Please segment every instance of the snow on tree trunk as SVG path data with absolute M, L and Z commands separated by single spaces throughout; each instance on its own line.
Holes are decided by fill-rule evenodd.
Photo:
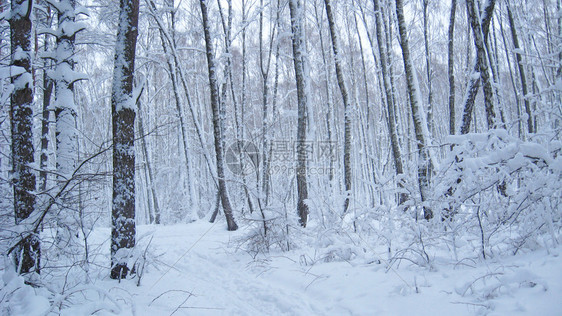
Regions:
M 476 48 L 476 57 L 479 70 L 479 74 L 482 79 L 483 85 L 487 123 L 489 129 L 495 128 L 495 115 L 493 103 L 493 91 L 490 77 L 488 61 L 485 43 L 486 39 L 482 30 L 482 26 L 478 10 L 475 5 L 474 0 L 466 0 L 468 18 L 472 28 L 473 32 L 474 43 Z M 493 3 L 495 0 L 491 0 Z
M 426 69 L 427 80 L 428 94 L 428 99 L 427 116 L 428 130 L 431 136 L 435 134 L 435 130 L 433 114 L 433 87 L 432 83 L 433 75 L 433 70 L 431 66 L 431 56 L 429 40 L 429 29 L 428 12 L 429 0 L 423 0 L 423 32 L 425 53 Z
M 32 0 L 13 0 L 11 4 L 11 15 L 9 19 L 11 47 L 11 82 L 13 89 L 10 99 L 10 106 L 12 170 L 15 222 L 19 224 L 30 216 L 34 212 L 36 198 L 34 194 L 36 187 L 36 177 L 31 167 L 34 162 L 33 129 L 33 86 L 31 70 L 31 32 L 32 26 L 30 18 L 32 7 Z M 39 238 L 36 234 L 32 234 L 18 242 L 12 253 L 15 265 L 19 273 L 23 274 L 35 272 L 40 273 L 40 243 Z
M 42 192 L 46 190 L 48 183 L 48 174 L 49 144 L 49 129 L 51 109 L 51 98 L 54 88 L 54 84 L 49 73 L 53 68 L 53 62 L 51 59 L 45 58 L 42 63 L 43 68 L 42 95 L 42 113 L 41 124 L 40 153 L 40 167 L 38 187 L 39 192 Z M 51 8 L 48 5 L 45 12 L 37 17 L 37 27 L 51 28 L 52 20 Z M 43 52 L 48 53 L 52 51 L 52 45 L 49 44 L 50 34 L 44 34 L 43 47 Z
M 113 152 L 113 192 L 112 215 L 111 262 L 112 266 L 110 277 L 114 279 L 120 279 L 126 277 L 131 268 L 127 264 L 129 253 L 135 245 L 135 153 L 134 138 L 135 102 L 132 97 L 135 53 L 138 30 L 138 16 L 139 4 L 138 0 L 121 0 L 117 37 L 116 42 L 111 100 L 112 110 Z
M 480 64 L 477 57 L 474 63 L 473 70 L 469 77 L 469 82 L 466 89 L 464 100 L 464 107 L 461 127 L 460 132 L 461 134 L 465 134 L 469 132 L 472 119 L 472 115 L 475 99 L 479 88 L 481 75 L 480 68 Z M 480 24 L 483 37 L 483 41 L 487 41 L 489 31 L 489 27 L 493 13 L 495 4 L 495 0 L 488 0 L 484 6 Z M 479 13 L 476 17 L 480 17 Z M 473 10 L 471 11 L 478 12 Z
M 209 27 L 207 4 L 205 0 L 200 0 L 201 11 L 206 47 L 206 51 L 211 99 L 211 103 L 213 122 L 214 138 L 216 158 L 216 163 L 218 182 L 218 188 L 221 201 L 227 222 L 227 229 L 230 231 L 238 230 L 238 226 L 235 222 L 229 198 L 225 179 L 224 160 L 224 144 L 221 126 L 221 120 L 224 118 L 220 115 L 218 90 L 215 69 L 215 62 L 213 53 L 212 40 Z
M 169 70 L 174 96 L 174 101 L 178 114 L 181 133 L 182 133 L 183 149 L 185 160 L 187 179 L 187 187 L 190 206 L 196 205 L 195 200 L 195 195 L 192 182 L 193 180 L 190 155 L 189 137 L 185 120 L 185 116 L 181 102 L 177 81 L 178 80 L 177 69 L 178 67 L 173 65 L 172 57 L 168 53 L 168 49 L 166 45 L 164 30 L 160 28 L 160 36 L 164 52 L 166 56 L 166 62 Z M 166 10 L 169 11 L 169 20 L 170 46 L 175 48 L 176 44 L 175 33 L 176 33 L 175 20 L 174 0 L 166 0 Z
M 291 18 L 292 40 L 293 57 L 295 72 L 298 104 L 297 135 L 297 166 L 296 171 L 297 193 L 297 211 L 300 223 L 304 227 L 306 227 L 308 216 L 308 205 L 305 203 L 308 198 L 307 169 L 306 134 L 307 130 L 308 78 L 305 72 L 305 57 L 306 51 L 305 46 L 303 26 L 304 17 L 302 5 L 299 0 L 289 0 L 289 5 Z
M 58 13 L 58 24 L 56 48 L 56 66 L 52 77 L 55 87 L 56 147 L 56 166 L 59 182 L 70 181 L 73 173 L 77 167 L 78 149 L 78 136 L 76 122 L 77 110 L 74 100 L 74 82 L 81 77 L 74 72 L 75 40 L 76 33 L 83 29 L 75 21 L 75 0 L 62 0 L 54 5 Z M 58 203 L 59 207 L 56 242 L 61 249 L 67 246 L 73 235 L 70 230 L 72 214 L 72 209 L 76 209 L 77 196 L 74 192 L 70 191 L 64 194 L 62 203 Z
M 334 57 L 337 81 L 342 97 L 344 105 L 344 179 L 346 194 L 346 198 L 344 204 L 343 213 L 347 212 L 349 206 L 352 182 L 351 175 L 352 177 L 351 164 L 351 120 L 350 116 L 351 108 L 343 74 L 342 69 L 339 51 L 339 47 L 338 38 L 336 33 L 334 19 L 330 0 L 325 0 L 325 5 L 329 26 Z
M 388 111 L 387 123 L 390 135 L 391 149 L 394 162 L 396 176 L 401 177 L 403 173 L 403 166 L 398 138 L 398 133 L 396 123 L 397 118 L 395 110 L 393 91 L 390 80 L 390 74 L 388 70 L 389 61 L 388 60 L 385 48 L 383 35 L 382 16 L 379 0 L 374 0 L 376 38 L 380 57 L 379 61 L 382 73 L 382 78 L 386 99 L 387 113 Z M 404 193 L 399 193 L 399 204 L 403 204 L 406 200 L 408 196 Z M 398 181 L 398 188 L 403 188 L 402 182 Z M 371 48 L 372 50 L 373 48 L 372 40 L 370 38 Z M 374 49 L 372 53 L 376 60 Z M 370 39 L 369 32 L 368 35 Z
M 422 106 L 419 95 L 419 87 L 413 65 L 410 55 L 407 31 L 406 26 L 403 9 L 403 5 L 402 0 L 396 0 L 396 9 L 402 52 L 407 84 L 407 89 L 409 96 L 414 127 L 418 151 L 418 162 L 417 166 L 418 172 L 418 181 L 422 203 L 428 200 L 429 194 L 430 178 L 432 171 L 432 164 L 430 154 L 427 147 L 428 135 L 427 126 L 423 112 Z M 428 207 L 424 205 L 424 217 L 429 220 L 433 217 L 433 211 Z

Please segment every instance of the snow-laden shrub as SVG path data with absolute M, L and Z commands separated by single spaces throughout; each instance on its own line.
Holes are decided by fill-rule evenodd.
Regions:
M 248 225 L 248 233 L 243 236 L 238 240 L 239 248 L 247 252 L 253 256 L 270 252 L 270 250 L 287 251 L 294 248 L 293 234 L 290 232 L 299 229 L 296 214 L 288 210 L 286 205 L 280 204 L 276 204 L 262 210 L 255 210 L 252 214 L 247 214 L 246 218 L 239 218 Z
M 38 293 L 41 290 L 36 289 L 29 285 L 25 284 L 23 276 L 18 275 L 13 267 L 9 266 L 1 275 L 0 300 L 0 315 L 45 315 L 50 309 L 51 305 L 48 299 Z
M 17 316 L 21 315 L 32 316 L 55 315 L 71 316 L 78 315 L 128 315 L 132 314 L 131 298 L 125 295 L 117 287 L 107 290 L 92 284 L 80 285 L 59 289 L 59 285 L 38 280 L 37 288 L 25 283 L 24 277 L 15 272 L 14 267 L 8 263 L 4 271 L 0 272 L 0 315 L 11 316 Z
M 505 251 L 515 252 L 524 248 L 549 247 L 557 244 L 562 224 L 562 171 L 561 142 L 554 140 L 543 140 L 538 137 L 531 141 L 523 141 L 508 134 L 506 130 L 499 129 L 483 133 L 476 133 L 448 137 L 452 149 L 434 178 L 434 195 L 431 203 L 436 215 L 432 222 L 443 224 L 457 235 L 464 236 L 468 243 L 479 249 L 480 255 L 484 256 Z

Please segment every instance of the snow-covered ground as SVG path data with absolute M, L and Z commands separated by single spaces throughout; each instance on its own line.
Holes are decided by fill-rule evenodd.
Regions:
M 465 261 L 455 265 L 435 264 L 431 270 L 404 262 L 389 269 L 384 264 L 360 259 L 348 261 L 314 261 L 311 250 L 300 249 L 255 256 L 237 248 L 237 240 L 244 235 L 245 231 L 227 232 L 222 221 L 214 225 L 202 220 L 193 223 L 170 226 L 139 226 L 138 233 L 145 245 L 152 238 L 147 255 L 149 261 L 139 287 L 136 280 L 126 280 L 119 283 L 102 275 L 90 279 L 90 284 L 67 291 L 74 292 L 65 302 L 74 302 L 74 306 L 63 307 L 63 315 L 88 315 L 93 312 L 97 315 L 259 315 L 537 315 L 562 315 L 562 257 L 559 249 L 541 250 L 498 260 Z M 14 315 L 43 315 L 48 305 L 45 299 L 32 299 L 28 288 L 26 294 L 11 298 L 9 308 Z M 108 249 L 109 229 L 97 229 L 92 241 L 101 245 L 100 249 Z M 16 277 L 4 273 L 4 295 L 9 286 L 14 287 Z

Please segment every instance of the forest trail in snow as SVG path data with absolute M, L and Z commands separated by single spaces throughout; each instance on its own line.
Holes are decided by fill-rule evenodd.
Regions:
M 403 263 L 394 270 L 387 271 L 384 264 L 368 263 L 357 260 L 346 262 L 312 262 L 308 259 L 314 254 L 306 253 L 304 249 L 255 257 L 237 248 L 237 240 L 244 235 L 243 231 L 227 232 L 223 223 L 209 224 L 205 220 L 193 223 L 170 226 L 139 226 L 139 236 L 152 236 L 149 265 L 139 287 L 131 279 L 118 284 L 108 279 L 101 281 L 113 293 L 119 293 L 128 307 L 123 309 L 121 315 L 350 315 L 473 315 L 477 314 L 504 315 L 558 315 L 562 307 L 562 262 L 559 249 L 551 249 L 550 254 L 543 250 L 494 261 L 469 262 L 455 265 L 435 265 L 433 270 Z

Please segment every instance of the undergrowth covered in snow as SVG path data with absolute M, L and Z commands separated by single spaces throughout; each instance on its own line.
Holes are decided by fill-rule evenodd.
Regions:
M 562 261 L 559 244 L 562 214 L 562 163 L 560 142 L 536 135 L 532 140 L 524 141 L 511 137 L 503 130 L 494 130 L 487 133 L 449 137 L 451 150 L 434 173 L 432 199 L 423 203 L 414 201 L 405 206 L 379 205 L 374 207 L 352 206 L 346 214 L 339 212 L 342 196 L 315 194 L 309 200 L 310 220 L 306 228 L 301 227 L 291 204 L 276 200 L 262 213 L 239 215 L 240 231 L 227 232 L 222 218 L 212 224 L 203 219 L 192 223 L 170 226 L 138 226 L 137 246 L 123 257 L 135 271 L 126 280 L 109 280 L 109 229 L 93 220 L 70 240 L 64 249 L 57 248 L 55 227 L 46 226 L 41 234 L 43 247 L 42 275 L 28 284 L 15 273 L 10 260 L 5 260 L 1 270 L 0 309 L 2 315 L 183 315 L 191 314 L 230 315 L 290 315 L 455 314 L 462 315 L 487 314 L 556 315 L 562 306 L 559 300 L 562 290 Z M 6 247 L 15 236 L 15 232 L 2 232 L 2 247 Z M 424 207 L 433 209 L 434 217 L 427 222 L 421 215 Z

